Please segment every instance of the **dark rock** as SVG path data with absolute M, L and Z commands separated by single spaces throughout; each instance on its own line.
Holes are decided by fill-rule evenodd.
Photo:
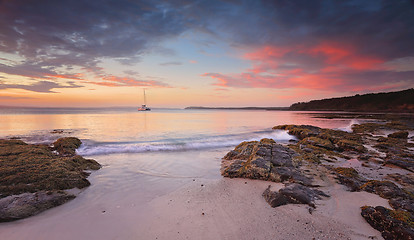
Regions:
M 291 149 L 278 144 L 272 144 L 272 147 L 270 155 L 271 156 L 270 161 L 274 166 L 281 167 L 293 167 L 292 157 L 296 155 L 296 153 L 292 150 Z
M 25 193 L 18 195 L 14 195 L 3 198 L 0 199 L 0 222 L 12 221 L 32 216 L 46 210 L 62 204 L 74 198 L 75 196 L 67 194 L 63 192 L 47 192 L 42 191 L 34 193 Z
M 407 138 L 409 134 L 407 131 L 399 131 L 388 135 L 388 138 L 394 138 L 407 139 Z
M 406 174 L 392 173 L 394 174 L 389 174 L 385 177 L 396 182 L 404 187 L 408 189 L 408 191 L 412 192 L 414 196 L 414 175 L 412 174 Z
M 401 197 L 406 198 L 408 197 L 406 193 L 395 184 L 393 182 L 387 181 L 370 180 L 366 183 L 360 187 L 361 190 L 376 194 L 384 198 L 389 199 L 397 198 Z
M 413 215 L 407 212 L 403 211 L 397 211 L 388 209 L 381 206 L 373 207 L 369 206 L 365 206 L 360 209 L 362 209 L 361 214 L 370 225 L 374 228 L 381 232 L 382 236 L 387 240 L 402 239 L 414 239 L 413 221 L 414 221 Z
M 414 199 L 406 197 L 397 197 L 389 200 L 389 205 L 395 209 L 403 209 L 409 212 L 414 213 Z
M 349 189 L 351 191 L 359 191 L 361 186 L 366 182 L 366 179 L 360 176 L 357 171 L 353 168 L 338 167 L 333 169 L 337 176 L 337 178 L 341 184 L 346 185 Z
M 289 167 L 275 167 L 270 171 L 272 172 L 274 176 L 278 177 L 277 183 L 278 182 L 282 182 L 286 181 L 300 183 L 308 186 L 312 185 L 312 180 L 309 178 L 303 175 L 301 171 L 300 172 L 297 168 Z
M 389 155 L 385 160 L 385 164 L 392 164 L 394 165 L 410 171 L 413 172 L 414 172 L 414 159 L 410 156 L 405 157 L 393 155 Z
M 337 141 L 338 150 L 343 151 L 354 151 L 362 153 L 362 152 L 366 152 L 366 149 L 362 144 L 355 141 L 346 139 L 342 139 L 342 140 Z
M 296 204 L 307 204 L 314 208 L 315 206 L 314 201 L 317 199 L 321 199 L 321 197 L 330 197 L 323 192 L 319 190 L 310 188 L 299 184 L 294 183 L 288 185 L 284 188 L 280 189 L 278 192 L 270 190 L 270 186 L 264 191 L 263 196 L 270 206 L 275 207 L 291 203 Z

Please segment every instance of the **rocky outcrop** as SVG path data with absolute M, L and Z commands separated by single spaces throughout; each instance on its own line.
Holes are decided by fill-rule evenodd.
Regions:
M 338 179 L 339 183 L 340 183 L 348 187 L 350 191 L 359 191 L 361 190 L 361 186 L 366 183 L 367 180 L 363 177 L 359 175 L 357 171 L 353 168 L 339 167 L 338 168 L 334 168 L 333 170 L 336 175 L 336 179 Z
M 409 134 L 407 131 L 398 131 L 396 132 L 395 132 L 391 134 L 388 135 L 389 138 L 396 138 L 403 139 L 407 139 L 407 138 Z
M 349 191 L 364 191 L 376 194 L 387 199 L 392 209 L 387 209 L 380 207 L 367 207 L 362 209 L 364 218 L 375 228 L 381 231 L 385 239 L 414 239 L 412 233 L 414 229 L 413 221 L 414 207 L 414 175 L 409 171 L 414 172 L 414 145 L 409 137 L 413 122 L 410 126 L 397 121 L 382 123 L 368 123 L 352 126 L 353 132 L 346 132 L 338 130 L 326 129 L 308 125 L 286 125 L 274 126 L 274 130 L 285 130 L 298 139 L 286 146 L 278 144 L 270 139 L 242 143 L 224 157 L 223 162 L 222 175 L 229 177 L 240 177 L 258 179 L 285 183 L 286 187 L 278 191 L 264 190 L 263 197 L 273 207 L 291 203 L 296 204 L 307 204 L 315 208 L 315 200 L 328 196 L 315 187 L 324 185 L 326 180 L 334 178 L 339 183 L 347 186 Z M 393 132 L 385 137 L 384 132 Z
M 56 141 L 53 144 L 53 149 L 57 151 L 60 155 L 67 156 L 72 156 L 76 154 L 76 149 L 79 148 L 82 142 L 77 138 L 73 137 L 63 137 L 65 138 L 60 138 Z
M 262 194 L 267 203 L 272 207 L 276 207 L 288 204 L 290 203 L 295 204 L 306 204 L 314 208 L 315 208 L 314 200 L 318 199 L 322 199 L 322 197 L 328 197 L 330 196 L 319 190 L 304 186 L 300 184 L 292 183 L 294 184 L 289 184 L 285 187 L 276 192 L 270 190 L 270 185 Z
M 263 139 L 259 141 L 244 142 L 238 145 L 234 150 L 229 152 L 223 159 L 221 172 L 223 176 L 234 178 L 235 177 L 257 179 L 279 182 L 287 181 L 294 182 L 298 182 L 307 185 L 311 185 L 311 180 L 302 173 L 299 168 L 299 164 L 293 160 L 297 154 L 291 149 L 276 143 L 274 140 L 268 139 Z
M 386 164 L 391 164 L 403 168 L 412 172 L 414 172 L 414 153 L 408 148 L 413 148 L 414 144 L 407 142 L 408 132 L 398 132 L 391 134 L 386 137 L 380 137 L 377 144 L 373 146 L 380 151 L 386 153 L 386 158 L 384 159 Z
M 388 209 L 381 206 L 373 207 L 369 206 L 365 206 L 360 209 L 362 209 L 361 214 L 370 225 L 374 228 L 381 232 L 382 236 L 387 240 L 402 239 L 407 240 L 414 239 L 414 230 L 413 232 L 414 224 L 414 216 L 410 213 L 405 211 L 395 210 Z
M 61 204 L 74 197 L 63 192 L 61 190 L 76 188 L 80 189 L 89 186 L 90 182 L 86 179 L 90 174 L 84 170 L 96 170 L 100 168 L 100 164 L 93 160 L 84 158 L 75 154 L 76 148 L 80 146 L 80 140 L 76 138 L 61 138 L 56 141 L 52 147 L 45 145 L 35 145 L 27 144 L 19 140 L 0 140 L 0 156 L 1 160 L 0 171 L 0 199 L 2 203 L 0 211 L 0 218 L 4 221 L 18 219 L 18 216 L 24 217 L 33 215 L 48 208 Z M 23 208 L 24 213 L 21 212 Z

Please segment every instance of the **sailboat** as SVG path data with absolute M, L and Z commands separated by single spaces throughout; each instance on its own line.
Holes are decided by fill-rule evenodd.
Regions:
M 145 89 L 143 89 L 144 95 L 144 103 L 139 109 L 138 107 L 138 111 L 150 111 L 151 109 L 146 106 L 146 98 Z

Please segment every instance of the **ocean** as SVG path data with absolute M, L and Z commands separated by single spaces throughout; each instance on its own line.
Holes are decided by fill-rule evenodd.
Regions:
M 68 136 L 75 136 L 82 140 L 83 144 L 78 153 L 85 156 L 120 153 L 158 152 L 162 151 L 169 152 L 229 147 L 233 147 L 242 141 L 251 140 L 257 140 L 263 138 L 272 138 L 278 141 L 287 141 L 293 138 L 282 131 L 274 131 L 270 128 L 276 125 L 285 124 L 308 124 L 328 128 L 346 129 L 352 121 L 345 119 L 323 119 L 317 118 L 310 112 L 272 111 L 255 110 L 251 111 L 237 110 L 193 110 L 171 109 L 155 109 L 150 112 L 139 112 L 134 108 L 94 108 L 90 109 L 58 108 L 0 108 L 0 138 L 7 138 L 16 137 L 30 143 L 42 143 L 49 144 L 61 137 Z
M 284 124 L 307 124 L 327 128 L 348 130 L 357 120 L 315 118 L 315 112 L 220 110 L 153 109 L 149 112 L 139 112 L 134 108 L 77 109 L 69 108 L 0 108 L 0 138 L 18 138 L 30 143 L 50 144 L 60 137 L 72 136 L 80 138 L 83 143 L 77 151 L 80 155 L 96 160 L 103 165 L 102 169 L 92 172 L 89 178 L 92 185 L 86 189 L 80 190 L 77 198 L 63 205 L 26 219 L 9 223 L 0 223 L 0 239 L 135 239 L 137 225 L 144 226 L 146 222 L 146 215 L 150 214 L 151 202 L 156 198 L 167 194 L 187 184 L 221 178 L 220 171 L 221 158 L 241 142 L 266 138 L 271 138 L 280 143 L 286 143 L 295 138 L 280 130 L 272 130 L 273 126 Z

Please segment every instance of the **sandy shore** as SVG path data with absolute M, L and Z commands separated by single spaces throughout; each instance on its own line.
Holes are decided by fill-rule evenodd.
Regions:
M 106 201 L 100 201 L 98 197 L 90 198 L 94 193 L 93 186 L 90 193 L 83 192 L 73 201 L 30 218 L 10 223 L 0 224 L 0 239 L 161 239 L 297 239 L 382 239 L 380 233 L 374 229 L 361 217 L 359 207 L 366 204 L 375 206 L 380 205 L 389 207 L 387 201 L 376 195 L 365 192 L 349 192 L 341 185 L 335 184 L 321 188 L 332 197 L 316 201 L 317 208 L 310 214 L 308 205 L 287 205 L 275 208 L 271 208 L 265 201 L 261 195 L 264 190 L 270 184 L 273 190 L 281 188 L 283 184 L 257 180 L 224 178 L 218 179 L 211 179 L 195 178 L 186 180 L 181 187 L 167 194 L 146 198 L 146 201 L 138 200 L 137 192 L 121 196 L 117 193 L 106 193 L 110 196 L 100 196 Z
M 202 181 L 198 180 L 174 192 L 153 200 L 150 204 L 151 214 L 147 220 L 147 231 L 140 233 L 143 239 L 382 239 L 381 234 L 370 226 L 361 216 L 359 207 L 367 204 L 389 206 L 386 200 L 376 195 L 365 192 L 352 193 L 345 190 L 343 186 L 335 184 L 324 189 L 332 198 L 317 201 L 317 209 L 310 214 L 308 205 L 287 205 L 272 209 L 264 200 L 261 195 L 265 188 L 270 184 L 274 190 L 280 189 L 284 184 L 253 180 L 224 178 L 219 180 Z

